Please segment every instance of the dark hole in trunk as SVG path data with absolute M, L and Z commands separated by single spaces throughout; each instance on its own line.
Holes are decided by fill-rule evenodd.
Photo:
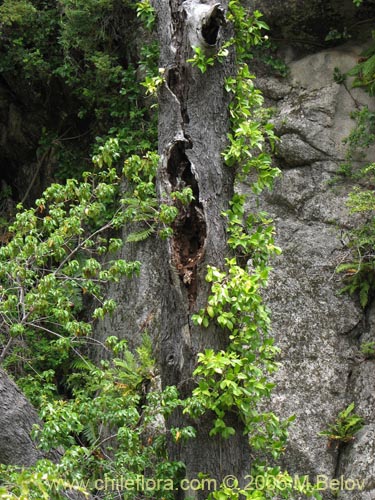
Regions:
M 179 214 L 176 219 L 173 226 L 174 234 L 172 243 L 173 253 L 173 261 L 179 275 L 182 283 L 186 288 L 188 293 L 189 305 L 192 306 L 195 302 L 197 294 L 197 265 L 202 260 L 204 253 L 204 244 L 206 236 L 206 225 L 204 217 L 203 207 L 199 200 L 199 187 L 196 179 L 191 169 L 191 164 L 185 153 L 186 144 L 181 141 L 173 145 L 170 152 L 167 168 L 169 179 L 173 190 L 181 190 L 187 187 L 191 187 L 194 197 L 189 205 L 184 205 L 178 201 L 175 202 L 179 209 Z
M 217 41 L 218 35 L 219 30 L 221 25 L 224 21 L 224 15 L 222 10 L 216 5 L 211 14 L 211 15 L 203 25 L 202 28 L 202 35 L 207 44 L 211 45 L 215 45 Z

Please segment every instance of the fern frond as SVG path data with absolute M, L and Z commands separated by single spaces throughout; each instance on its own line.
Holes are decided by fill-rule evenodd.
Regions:
M 375 55 L 371 57 L 366 61 L 362 64 L 362 71 L 363 77 L 365 81 L 371 81 L 374 79 L 375 75 Z
M 127 243 L 131 243 L 143 241 L 147 239 L 151 234 L 155 232 L 155 228 L 151 227 L 144 230 L 137 232 L 130 233 L 127 237 L 126 240 Z
M 96 442 L 97 438 L 97 430 L 95 426 L 94 426 L 92 422 L 88 422 L 86 426 L 84 428 L 82 432 L 82 434 L 86 441 L 89 445 L 93 445 Z
M 96 366 L 89 360 L 85 358 L 77 357 L 71 361 L 70 366 L 73 371 L 79 371 L 90 372 L 96 369 Z

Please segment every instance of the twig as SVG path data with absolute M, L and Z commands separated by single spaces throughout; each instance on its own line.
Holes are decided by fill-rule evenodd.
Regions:
M 50 148 L 46 150 L 39 161 L 38 161 L 36 170 L 27 190 L 21 202 L 22 205 L 25 201 L 26 201 L 35 182 L 39 174 L 40 169 L 48 155 L 53 149 L 53 147 L 50 147 Z
M 7 343 L 3 349 L 1 354 L 0 357 L 0 363 L 1 365 L 3 361 L 6 355 L 6 354 L 10 347 L 13 341 L 13 339 L 14 338 L 10 337 Z

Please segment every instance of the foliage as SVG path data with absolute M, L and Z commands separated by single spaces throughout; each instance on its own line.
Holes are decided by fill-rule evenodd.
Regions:
M 260 20 L 261 15 L 258 11 L 254 11 L 251 17 L 238 0 L 232 0 L 229 4 L 228 19 L 233 21 L 236 35 L 233 41 L 236 50 L 237 68 L 237 76 L 226 78 L 225 89 L 233 95 L 229 108 L 232 132 L 228 135 L 229 145 L 223 154 L 227 166 L 235 166 L 237 171 L 237 179 L 242 180 L 253 171 L 257 171 L 257 179 L 252 186 L 254 192 L 259 193 L 265 188 L 271 189 L 274 178 L 280 173 L 279 169 L 273 167 L 271 157 L 267 151 L 266 144 L 272 150 L 277 139 L 274 133 L 272 124 L 269 122 L 270 114 L 263 106 L 264 99 L 259 90 L 255 89 L 252 81 L 255 77 L 250 73 L 247 61 L 251 58 L 253 47 L 261 44 L 263 40 L 261 29 L 268 29 L 267 25 Z
M 373 341 L 369 342 L 363 342 L 360 347 L 361 354 L 362 353 L 365 357 L 367 359 L 374 359 L 375 355 L 375 342 Z
M 231 46 L 232 42 L 228 40 L 212 57 L 207 55 L 206 55 L 202 48 L 198 47 L 193 47 L 194 57 L 187 60 L 192 66 L 196 66 L 202 73 L 206 72 L 209 66 L 214 66 L 216 61 L 221 62 L 227 57 L 229 53 L 228 48 Z
M 366 151 L 375 141 L 375 113 L 369 110 L 367 105 L 351 113 L 351 118 L 356 122 L 348 137 L 344 141 L 347 146 L 346 158 L 349 163 L 359 159 L 364 160 L 366 155 Z
M 132 155 L 125 162 L 123 171 L 129 183 L 130 190 L 126 190 L 124 197 L 120 200 L 124 207 L 124 222 L 141 224 L 142 228 L 138 231 L 130 233 L 127 238 L 127 242 L 138 242 L 147 238 L 157 230 L 160 237 L 165 238 L 171 236 L 172 232 L 171 226 L 178 214 L 178 210 L 173 201 L 178 199 L 185 204 L 192 194 L 190 189 L 186 189 L 179 192 L 175 192 L 171 193 L 172 202 L 168 203 L 160 203 L 156 198 L 155 178 L 158 161 L 158 156 L 154 153 L 150 152 L 142 158 L 137 155 Z
M 259 212 L 245 216 L 245 207 L 246 197 L 243 195 L 235 194 L 230 203 L 230 209 L 223 214 L 228 220 L 228 235 L 229 233 L 228 244 L 239 262 L 243 257 L 247 260 L 251 259 L 251 266 L 257 266 L 266 265 L 271 254 L 280 254 L 282 250 L 274 245 L 274 228 L 272 219 L 264 212 Z
M 348 32 L 346 27 L 344 27 L 343 31 L 340 31 L 336 29 L 331 29 L 326 36 L 324 40 L 325 41 L 327 42 L 332 41 L 338 41 L 336 40 L 344 41 L 348 40 L 352 37 L 351 36 Z
M 247 10 L 236 0 L 229 1 L 227 20 L 233 23 L 236 35 L 224 43 L 214 55 L 207 55 L 201 47 L 193 47 L 194 53 L 193 58 L 186 60 L 194 66 L 198 67 L 202 73 L 206 72 L 209 66 L 213 66 L 216 61 L 221 62 L 228 56 L 230 47 L 235 45 L 238 58 L 240 59 L 251 58 L 254 46 L 259 45 L 263 42 L 263 38 L 261 34 L 261 29 L 269 29 L 266 23 L 261 20 L 262 15 L 258 10 L 253 11 L 251 16 L 249 16 Z
M 243 219 L 245 196 L 235 195 L 230 208 L 225 214 L 228 219 L 229 246 L 240 256 L 226 260 L 226 268 L 222 271 L 209 265 L 206 280 L 212 284 L 207 307 L 192 317 L 196 323 L 207 327 L 212 320 L 228 331 L 230 342 L 226 351 L 214 352 L 210 349 L 199 355 L 199 364 L 194 374 L 199 378 L 198 386 L 193 392 L 193 397 L 189 405 L 189 412 L 195 415 L 208 407 L 217 415 L 211 434 L 221 433 L 225 438 L 234 433 L 234 429 L 226 425 L 224 420 L 227 412 L 237 412 L 244 424 L 244 432 L 250 435 L 250 443 L 255 449 L 270 450 L 275 457 L 282 451 L 285 443 L 287 422 L 281 423 L 273 413 L 259 413 L 257 408 L 261 400 L 270 396 L 273 384 L 269 382 L 269 376 L 278 368 L 274 358 L 278 352 L 268 331 L 270 322 L 267 308 L 263 305 L 260 291 L 266 284 L 270 268 L 266 265 L 270 254 L 281 251 L 273 244 L 273 230 L 269 220 L 261 219 L 254 225 L 254 216 L 248 216 L 245 228 Z M 239 257 L 244 255 L 252 261 L 252 270 L 245 269 L 238 264 Z
M 113 232 L 118 230 L 124 224 L 137 224 L 138 229 L 127 237 L 129 242 L 140 241 L 157 230 L 163 238 L 170 234 L 171 226 L 178 212 L 176 206 L 157 203 L 154 180 L 159 156 L 150 152 L 142 158 L 135 154 L 125 161 L 122 178 L 111 165 L 119 157 L 117 140 L 110 139 L 92 159 L 98 170 L 91 173 L 85 173 L 82 182 L 71 178 L 64 184 L 52 184 L 36 202 L 36 208 L 24 209 L 20 206 L 14 222 L 9 228 L 11 239 L 0 251 L 0 315 L 3 349 L 0 359 L 10 368 L 20 362 L 28 363 L 27 359 L 33 359 L 33 369 L 37 368 L 39 360 L 47 371 L 66 358 L 71 349 L 74 353 L 90 334 L 94 323 L 108 313 L 112 313 L 116 306 L 114 300 L 105 298 L 106 283 L 118 281 L 123 275 L 130 276 L 139 271 L 140 262 L 127 262 L 118 258 L 111 259 L 110 254 L 116 252 L 123 244 L 121 238 L 113 237 Z M 174 193 L 174 197 L 182 202 L 193 196 L 190 189 L 185 192 Z M 90 318 L 84 318 L 83 309 L 90 299 L 93 306 Z M 120 194 L 120 187 L 125 182 L 127 189 Z
M 141 61 L 134 62 L 133 45 L 139 32 L 123 24 L 123 19 L 143 19 L 149 29 L 154 24 L 154 12 L 148 0 L 138 2 L 107 0 L 60 0 L 58 11 L 55 2 L 19 0 L 13 12 L 7 0 L 0 9 L 2 36 L 10 58 L 5 58 L 3 71 L 21 74 L 37 92 L 41 81 L 56 78 L 75 100 L 74 112 L 81 119 L 96 122 L 95 131 L 108 135 L 95 143 L 93 172 L 84 175 L 83 181 L 69 180 L 64 184 L 52 184 L 37 202 L 36 208 L 20 210 L 12 229 L 12 240 L 0 250 L 0 275 L 3 297 L 1 309 L 7 352 L 2 356 L 15 373 L 17 356 L 29 348 L 28 358 L 21 362 L 31 370 L 22 370 L 21 386 L 40 411 L 45 425 L 34 433 L 44 451 L 61 446 L 66 450 L 59 464 L 43 461 L 25 471 L 4 466 L 0 474 L 0 498 L 61 498 L 62 490 L 79 487 L 110 500 L 113 492 L 98 493 L 97 485 L 87 482 L 126 475 L 130 478 L 147 475 L 173 481 L 172 490 L 142 492 L 142 497 L 173 499 L 175 481 L 183 471 L 183 464 L 170 462 L 165 452 L 165 439 L 177 441 L 195 436 L 192 428 L 164 430 L 162 420 L 180 405 L 193 418 L 212 411 L 215 416 L 210 435 L 231 436 L 235 429 L 228 424 L 228 414 L 237 414 L 253 448 L 277 458 L 284 449 L 289 419 L 283 422 L 271 412 L 261 411 L 261 405 L 274 388 L 268 377 L 277 369 L 277 349 L 269 333 L 269 312 L 260 296 L 269 274 L 268 258 L 280 252 L 274 243 L 273 224 L 265 213 L 245 216 L 245 196 L 235 195 L 223 217 L 227 218 L 229 255 L 222 270 L 210 265 L 206 277 L 212 287 L 207 306 L 192 318 L 200 326 L 216 323 L 229 336 L 226 350 L 200 352 L 194 375 L 198 383 L 191 397 L 181 402 L 173 386 L 160 391 L 148 346 L 131 355 L 124 342 L 107 338 L 108 360 L 95 367 L 80 348 L 89 337 L 93 323 L 113 311 L 116 303 L 105 298 L 105 284 L 138 271 L 140 263 L 111 259 L 110 252 L 119 250 L 121 241 L 113 235 L 124 223 L 132 227 L 128 242 L 139 242 L 153 234 L 168 238 L 180 205 L 190 203 L 194 193 L 188 188 L 172 194 L 170 201 L 158 203 L 155 189 L 156 153 L 147 152 L 155 139 L 155 126 L 148 124 L 149 117 L 144 105 L 144 91 L 137 81 L 140 72 L 144 74 L 146 94 L 154 94 L 163 79 L 155 74 L 157 51 L 152 44 L 141 50 Z M 272 166 L 270 156 L 276 140 L 260 91 L 255 90 L 247 62 L 252 57 L 253 47 L 264 40 L 261 29 L 268 29 L 257 10 L 250 16 L 238 0 L 230 0 L 228 19 L 234 26 L 236 35 L 222 46 L 212 60 L 197 49 L 191 63 L 204 72 L 236 49 L 238 73 L 223 83 L 232 97 L 229 111 L 232 128 L 223 157 L 229 168 L 235 168 L 239 181 L 256 172 L 252 187 L 255 194 L 271 186 L 279 171 Z M 283 495 L 280 483 L 290 477 L 279 469 L 258 465 L 257 473 L 275 478 L 277 492 Z M 244 492 L 226 489 L 224 484 L 211 498 L 237 498 Z M 269 498 L 275 492 L 268 481 L 266 492 L 248 491 L 245 498 Z M 44 147 L 62 140 L 61 136 L 46 129 Z M 319 497 L 308 484 L 300 488 L 302 492 Z M 124 29 L 129 48 L 116 37 Z M 93 301 L 92 315 L 84 307 L 89 296 Z M 120 176 L 118 163 L 127 156 Z M 128 491 L 123 498 L 134 498 L 134 491 Z M 57 377 L 64 386 L 63 392 L 56 385 Z M 49 481 L 49 490 L 42 481 Z
M 215 353 L 210 349 L 199 355 L 198 366 L 194 374 L 199 378 L 198 386 L 193 392 L 193 398 L 190 404 L 190 413 L 197 414 L 204 408 L 209 408 L 217 415 L 210 435 L 219 433 L 224 437 L 228 437 L 236 431 L 232 428 L 225 425 L 225 415 L 229 412 L 237 412 L 244 424 L 244 432 L 250 435 L 250 443 L 255 449 L 270 450 L 276 458 L 283 449 L 285 438 L 285 423 L 280 423 L 278 418 L 271 413 L 259 413 L 258 409 L 259 401 L 270 395 L 273 384 L 268 381 L 269 375 L 278 367 L 273 358 L 278 351 L 267 334 L 269 320 L 267 311 L 261 303 L 259 288 L 266 282 L 268 269 L 259 266 L 251 275 L 235 263 L 235 259 L 227 260 L 227 269 L 222 272 L 215 268 L 209 267 L 206 280 L 212 283 L 211 295 L 208 300 L 208 306 L 194 318 L 197 323 L 208 326 L 211 317 L 223 328 L 228 330 L 230 342 L 227 350 Z
M 152 14 L 147 2 L 134 2 L 130 0 L 44 0 L 5 0 L 0 7 L 0 46 L 1 56 L 0 73 L 10 84 L 19 100 L 24 101 L 27 94 L 27 102 L 37 110 L 42 106 L 46 113 L 40 137 L 41 149 L 49 148 L 53 153 L 50 160 L 56 170 L 53 177 L 59 181 L 82 172 L 90 166 L 87 158 L 94 141 L 99 139 L 99 147 L 110 137 L 117 137 L 124 157 L 134 153 L 143 154 L 156 146 L 156 116 L 148 111 L 143 89 L 139 84 L 140 74 L 150 77 L 157 73 L 158 48 L 152 40 L 140 49 L 137 41 L 143 29 L 137 17 L 146 18 L 149 26 Z M 12 85 L 14 81 L 26 82 L 26 92 L 21 85 Z
M 66 448 L 59 465 L 44 460 L 24 471 L 16 467 L 3 467 L 0 476 L 0 498 L 61 498 L 64 490 L 89 490 L 111 500 L 116 493 L 97 493 L 90 480 L 101 478 L 134 477 L 175 478 L 183 469 L 182 464 L 168 461 L 165 450 L 166 431 L 162 427 L 161 422 L 179 403 L 175 388 L 169 387 L 162 392 L 156 387 L 157 377 L 150 355 L 150 345 L 139 349 L 136 357 L 129 352 L 124 343 L 108 337 L 105 349 L 111 361 L 103 361 L 100 367 L 93 365 L 84 354 L 88 343 L 99 342 L 90 337 L 93 325 L 115 310 L 116 302 L 106 297 L 108 283 L 139 272 L 140 263 L 121 260 L 116 253 L 123 244 L 117 233 L 124 224 L 134 229 L 127 240 L 136 243 L 156 231 L 163 238 L 171 234 L 171 225 L 178 212 L 176 204 L 188 203 L 193 197 L 191 188 L 173 193 L 171 202 L 159 204 L 156 199 L 155 180 L 158 156 L 149 150 L 155 138 L 155 122 L 146 126 L 147 110 L 140 107 L 144 92 L 138 82 L 138 70 L 146 76 L 145 87 L 161 84 L 154 75 L 158 48 L 152 43 L 141 49 L 141 60 L 134 65 L 130 60 L 120 62 L 112 37 L 122 18 L 113 22 L 112 15 L 121 5 L 134 8 L 133 2 L 64 0 L 60 1 L 61 13 L 56 12 L 53 3 L 20 1 L 13 10 L 7 1 L 0 8 L 1 26 L 9 29 L 4 35 L 9 65 L 4 71 L 24 74 L 32 85 L 51 74 L 65 83 L 80 102 L 79 118 L 87 118 L 93 111 L 99 127 L 112 123 L 107 139 L 99 139 L 95 147 L 91 172 L 84 173 L 82 179 L 69 179 L 63 184 L 53 183 L 29 210 L 19 206 L 15 221 L 10 228 L 10 241 L 0 249 L 0 259 L 2 346 L 1 362 L 18 377 L 18 383 L 39 411 L 45 425 L 34 434 L 43 450 Z M 48 33 L 54 42 L 50 51 L 40 52 L 45 74 L 39 74 L 35 65 L 28 74 L 22 60 L 16 58 L 30 45 L 44 46 Z M 40 146 L 40 157 L 51 151 L 58 153 L 64 137 L 44 128 Z M 138 2 L 137 15 L 151 27 L 151 10 L 147 2 Z M 192 428 L 169 430 L 175 442 L 195 436 Z M 146 497 L 171 498 L 171 493 L 162 490 L 145 492 Z M 45 31 L 44 14 L 51 20 L 51 32 Z M 62 178 L 72 172 L 72 164 L 67 163 Z M 128 155 L 121 173 L 119 166 L 124 154 Z M 130 491 L 122 498 L 134 498 L 134 491 Z M 131 57 L 129 50 L 123 50 L 122 57 Z M 31 27 L 35 15 L 41 23 Z M 13 38 L 21 36 L 17 44 Z M 133 17 L 127 14 L 126 22 Z
M 191 63 L 193 67 L 194 66 L 198 67 L 202 73 L 206 72 L 209 66 L 213 66 L 215 62 L 215 58 L 213 57 L 209 57 L 205 54 L 204 50 L 200 47 L 193 47 L 194 54 L 194 58 L 187 59 L 187 62 Z
M 338 84 L 344 83 L 346 80 L 347 76 L 346 74 L 341 72 L 341 70 L 337 67 L 335 67 L 334 70 L 333 77 L 334 81 Z
M 227 17 L 228 21 L 232 22 L 234 26 L 235 34 L 231 41 L 235 47 L 237 60 L 239 64 L 247 60 L 252 58 L 254 47 L 263 43 L 264 39 L 262 33 L 262 29 L 268 30 L 269 28 L 265 22 L 261 20 L 262 14 L 256 10 L 249 15 L 248 10 L 237 0 L 230 0 L 228 7 L 228 13 Z
M 149 95 L 156 95 L 158 90 L 163 83 L 164 81 L 163 75 L 164 73 L 164 68 L 159 68 L 159 75 L 157 76 L 152 76 L 154 77 L 147 76 L 143 82 L 140 84 L 146 88 L 146 94 Z
M 37 90 L 42 81 L 50 85 L 56 80 L 64 83 L 63 90 L 74 97 L 74 111 L 80 119 L 92 120 L 96 127 L 93 134 L 111 124 L 107 137 L 97 140 L 90 172 L 83 173 L 83 179 L 69 179 L 63 184 L 53 183 L 41 196 L 34 207 L 25 209 L 19 206 L 15 221 L 10 228 L 10 241 L 0 249 L 0 310 L 2 355 L 1 361 L 18 379 L 19 384 L 34 405 L 39 409 L 44 425 L 34 433 L 43 450 L 66 449 L 58 465 L 44 459 L 31 468 L 3 467 L 0 473 L 0 498 L 38 499 L 43 498 L 60 499 L 66 490 L 88 491 L 108 500 L 118 496 L 116 492 L 98 490 L 94 480 L 147 477 L 172 481 L 173 489 L 142 492 L 142 498 L 172 498 L 176 479 L 184 471 L 181 463 L 168 461 L 165 449 L 166 432 L 162 424 L 164 418 L 180 404 L 175 387 L 157 388 L 158 379 L 150 353 L 150 343 L 137 350 L 136 357 L 127 350 L 125 343 L 110 337 L 101 348 L 107 351 L 109 360 L 96 367 L 84 354 L 88 344 L 97 342 L 91 335 L 93 325 L 115 310 L 115 301 L 106 298 L 107 284 L 139 272 L 140 263 L 121 260 L 116 253 L 124 243 L 117 234 L 124 224 L 133 229 L 127 242 L 139 242 L 156 231 L 162 237 L 168 237 L 179 206 L 190 202 L 194 196 L 189 188 L 173 193 L 170 203 L 157 203 L 154 180 L 159 156 L 149 150 L 155 140 L 155 117 L 153 124 L 143 103 L 144 91 L 138 81 L 140 70 L 145 76 L 145 88 L 160 86 L 162 79 L 154 76 L 158 49 L 153 42 L 141 49 L 141 59 L 133 64 L 132 46 L 124 48 L 115 33 L 131 37 L 123 19 L 133 28 L 131 11 L 137 8 L 137 14 L 151 29 L 153 12 L 149 3 L 109 0 L 61 0 L 56 8 L 55 2 L 18 0 L 15 4 L 5 1 L 0 8 L 1 34 L 6 56 L 2 61 L 4 73 L 21 75 L 37 93 L 31 97 L 38 99 Z M 81 171 L 62 144 L 66 133 L 44 128 L 40 142 L 40 157 L 51 151 L 63 168 L 59 171 L 62 178 Z M 194 436 L 194 429 L 188 428 L 168 430 L 170 437 L 177 442 Z M 24 54 L 31 52 L 39 56 L 26 61 Z M 134 498 L 134 491 L 128 490 L 122 498 Z M 118 165 L 127 154 L 122 172 Z
M 254 49 L 254 58 L 262 62 L 273 72 L 277 75 L 282 77 L 286 77 L 289 75 L 290 69 L 288 65 L 283 58 L 278 55 L 278 48 L 277 44 L 273 41 L 266 35 L 264 35 L 262 44 L 255 46 Z
M 141 18 L 142 21 L 145 27 L 150 30 L 154 27 L 156 18 L 155 14 L 155 10 L 152 6 L 149 0 L 143 0 L 138 2 L 137 3 L 137 17 Z
M 344 273 L 346 284 L 341 292 L 347 291 L 352 294 L 358 292 L 362 307 L 366 307 L 375 287 L 375 258 L 374 254 L 375 238 L 375 219 L 373 214 L 375 207 L 374 195 L 372 191 L 362 191 L 357 188 L 350 193 L 348 203 L 352 213 L 363 213 L 367 217 L 367 222 L 361 224 L 356 228 L 348 232 L 349 239 L 348 246 L 351 251 L 348 261 L 341 264 L 337 267 L 337 272 Z
M 353 67 L 348 73 L 349 76 L 354 76 L 353 87 L 363 87 L 371 96 L 375 96 L 375 43 L 373 42 L 369 48 L 362 52 L 358 64 Z M 372 34 L 373 39 L 375 39 L 375 31 L 373 31 Z
M 347 259 L 336 268 L 337 272 L 344 274 L 345 285 L 341 292 L 358 293 L 362 307 L 366 307 L 375 288 L 375 261 L 374 256 L 375 234 L 375 220 L 374 216 L 375 202 L 374 194 L 371 187 L 374 180 L 375 164 L 371 163 L 360 169 L 355 168 L 356 162 L 366 162 L 367 149 L 375 143 L 375 113 L 369 110 L 368 106 L 363 106 L 352 113 L 351 118 L 356 122 L 345 142 L 347 146 L 345 163 L 340 167 L 339 175 L 351 178 L 358 183 L 349 195 L 347 204 L 352 214 L 363 214 L 364 222 L 359 224 L 353 229 L 346 232 L 347 245 L 351 252 Z M 336 67 L 334 77 L 338 83 L 345 83 L 345 76 Z M 364 84 L 370 92 L 371 84 Z
M 46 500 L 50 499 L 55 500 L 63 498 L 62 493 L 65 491 L 85 493 L 84 488 L 67 480 L 62 478 L 59 472 L 59 466 L 47 460 L 42 460 L 34 467 L 26 468 L 21 470 L 15 466 L 8 466 L 0 465 L 0 500 L 37 500 L 41 499 Z
M 237 76 L 227 78 L 225 84 L 227 91 L 234 95 L 229 107 L 232 133 L 228 134 L 229 144 L 223 154 L 226 165 L 236 167 L 238 180 L 244 180 L 252 172 L 257 172 L 257 179 L 252 185 L 253 191 L 258 194 L 265 188 L 270 188 L 275 177 L 280 173 L 279 169 L 273 167 L 271 158 L 265 147 L 268 142 L 272 150 L 277 139 L 273 131 L 272 123 L 267 122 L 270 114 L 262 108 L 263 98 L 259 90 L 255 89 L 252 80 L 254 76 L 250 74 L 247 63 L 239 67 Z
M 264 63 L 279 75 L 285 77 L 289 73 L 289 69 L 283 60 L 274 55 L 276 48 L 267 35 L 262 36 L 261 29 L 268 30 L 269 28 L 265 22 L 261 20 L 262 14 L 256 10 L 250 16 L 245 8 L 235 0 L 229 3 L 229 10 L 227 19 L 235 24 L 236 32 L 236 36 L 231 38 L 222 45 L 216 53 L 207 55 L 202 48 L 193 46 L 194 56 L 186 61 L 197 67 L 198 67 L 202 73 L 206 72 L 209 66 L 213 66 L 216 61 L 221 62 L 228 56 L 230 47 L 235 45 L 238 58 L 246 61 L 255 57 Z M 240 43 L 238 34 L 242 34 Z
M 118 193 L 120 179 L 111 165 L 112 157 L 100 156 L 102 162 L 108 166 L 107 170 L 85 174 L 82 183 L 72 178 L 64 184 L 52 184 L 37 201 L 34 208 L 24 209 L 20 206 L 14 222 L 9 228 L 11 239 L 0 251 L 0 316 L 3 348 L 1 362 L 12 350 L 12 357 L 6 359 L 8 367 L 14 364 L 19 356 L 41 361 L 49 368 L 54 366 L 55 355 L 60 358 L 61 351 L 73 350 L 82 343 L 82 338 L 90 335 L 94 321 L 113 311 L 116 305 L 112 299 L 105 299 L 104 290 L 106 283 L 119 280 L 120 276 L 138 273 L 139 262 L 127 262 L 120 259 L 111 260 L 110 253 L 118 250 L 122 243 L 120 239 L 111 236 L 111 231 L 119 228 L 123 219 L 121 211 L 112 207 Z M 91 320 L 86 320 L 82 315 L 83 305 L 91 297 L 94 307 Z
M 347 204 L 352 214 L 362 215 L 363 222 L 356 222 L 354 229 L 346 231 L 345 235 L 350 253 L 345 260 L 337 267 L 336 271 L 343 274 L 345 285 L 340 292 L 358 293 L 361 306 L 365 308 L 373 298 L 375 287 L 375 218 L 374 214 L 375 202 L 373 187 L 375 179 L 375 163 L 370 163 L 361 168 L 356 167 L 356 162 L 366 162 L 368 148 L 375 143 L 375 113 L 369 110 L 368 106 L 362 106 L 350 115 L 355 121 L 355 125 L 345 141 L 347 145 L 346 162 L 342 165 L 339 173 L 355 181 L 356 185 L 349 194 Z M 354 76 L 353 87 L 361 87 L 371 95 L 375 93 L 375 46 L 373 43 L 361 56 L 356 66 L 346 74 L 341 73 L 340 69 L 335 67 L 334 78 L 336 82 L 345 85 L 347 76 Z M 354 405 L 352 404 L 347 409 L 340 413 L 338 421 L 321 434 L 326 436 L 331 440 L 346 442 L 351 440 L 356 431 L 362 426 L 362 419 L 353 413 Z M 374 341 L 361 343 L 360 350 L 365 359 L 370 359 L 374 357 Z M 363 2 L 359 0 L 353 2 L 358 6 Z M 375 37 L 374 31 L 371 37 Z
M 170 386 L 163 391 L 158 389 L 157 376 L 151 356 L 151 344 L 147 336 L 135 355 L 127 349 L 125 341 L 120 341 L 114 337 L 107 337 L 106 346 L 114 356 L 111 361 L 102 361 L 99 368 L 86 358 L 76 362 L 73 373 L 68 377 L 67 383 L 72 393 L 69 400 L 58 398 L 51 399 L 47 390 L 42 396 L 40 402 L 40 414 L 44 422 L 43 428 L 36 427 L 34 436 L 45 451 L 62 447 L 66 450 L 58 465 L 46 460 L 39 461 L 35 467 L 24 470 L 10 466 L 0 468 L 0 498 L 5 500 L 12 498 L 24 499 L 63 498 L 62 493 L 67 490 L 77 490 L 99 495 L 98 498 L 109 500 L 116 497 L 116 488 L 109 487 L 106 491 L 101 491 L 100 485 L 113 482 L 120 484 L 122 478 L 135 482 L 146 475 L 160 481 L 162 485 L 174 485 L 165 490 L 142 491 L 142 498 L 157 498 L 172 499 L 176 481 L 184 470 L 182 463 L 168 461 L 165 449 L 165 442 L 168 434 L 162 422 L 180 403 L 176 388 Z M 194 431 L 190 428 L 168 430 L 176 441 L 194 437 Z M 131 500 L 138 491 L 130 489 L 122 492 L 122 498 Z M 34 386 L 43 392 L 44 388 L 38 378 L 33 377 Z M 26 392 L 28 396 L 33 396 L 33 390 L 30 385 Z
M 335 442 L 346 443 L 351 441 L 354 439 L 354 435 L 362 428 L 364 423 L 363 418 L 354 413 L 355 406 L 352 402 L 347 408 L 340 412 L 335 422 L 332 424 L 325 430 L 319 433 L 320 436 L 328 437 L 329 441 Z

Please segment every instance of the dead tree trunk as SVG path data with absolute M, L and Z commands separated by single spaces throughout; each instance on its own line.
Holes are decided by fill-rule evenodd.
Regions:
M 222 152 L 226 145 L 229 122 L 228 107 L 229 97 L 224 88 L 224 79 L 234 72 L 233 56 L 221 64 L 217 62 L 204 73 L 186 61 L 194 55 L 192 47 L 199 47 L 207 54 L 214 54 L 229 35 L 230 27 L 225 24 L 226 1 L 218 3 L 195 0 L 154 1 L 158 16 L 160 48 L 160 64 L 165 70 L 165 83 L 161 89 L 159 101 L 159 152 L 161 157 L 158 184 L 160 202 L 170 202 L 170 193 L 189 186 L 195 197 L 188 207 L 180 207 L 180 213 L 174 224 L 174 237 L 165 244 L 163 267 L 161 271 L 162 287 L 160 358 L 163 385 L 178 385 L 182 396 L 190 394 L 193 384 L 191 376 L 199 353 L 207 348 L 222 349 L 227 343 L 227 334 L 213 325 L 206 329 L 192 325 L 191 315 L 206 305 L 209 291 L 205 278 L 207 265 L 222 266 L 227 252 L 225 224 L 221 214 L 228 206 L 233 193 L 233 172 L 223 164 Z M 231 425 L 237 429 L 236 436 L 227 440 L 209 436 L 212 415 L 206 415 L 197 426 L 198 436 L 183 446 L 171 445 L 171 457 L 186 462 L 188 478 L 196 478 L 200 471 L 220 480 L 227 474 L 244 475 L 249 463 L 249 449 L 240 424 L 233 415 Z M 183 417 L 175 415 L 169 425 L 183 425 Z M 199 493 L 188 492 L 188 496 Z

